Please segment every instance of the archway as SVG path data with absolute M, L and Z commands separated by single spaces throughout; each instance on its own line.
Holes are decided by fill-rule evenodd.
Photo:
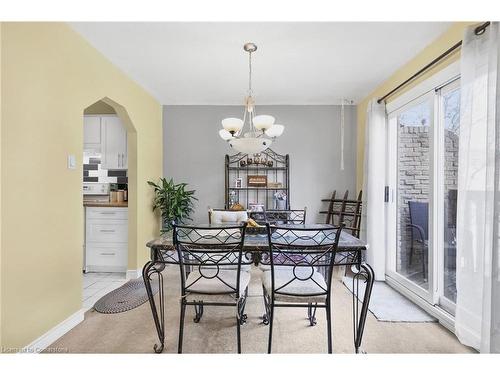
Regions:
M 83 109 L 83 115 L 108 116 L 118 117 L 127 134 L 127 167 L 125 171 L 125 182 L 123 177 L 116 177 L 117 181 L 127 183 L 128 199 L 128 213 L 127 217 L 128 223 L 127 258 L 126 277 L 124 280 L 132 278 L 136 278 L 139 274 L 137 270 L 137 134 L 136 129 L 125 107 L 108 97 L 103 97 Z M 87 298 L 85 291 L 85 279 L 83 301 Z M 119 286 L 118 282 L 109 284 L 112 286 Z M 83 178 L 85 182 L 86 171 L 84 169 Z M 89 301 L 92 305 L 94 301 Z M 84 302 L 84 307 L 88 307 Z M 86 265 L 84 263 L 84 270 Z

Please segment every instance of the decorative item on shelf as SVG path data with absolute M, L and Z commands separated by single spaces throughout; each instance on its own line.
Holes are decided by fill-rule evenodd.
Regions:
M 283 186 L 281 182 L 268 182 L 268 188 L 281 188 Z
M 248 175 L 247 178 L 247 186 L 250 187 L 267 187 L 267 176 L 265 175 Z
M 242 177 L 237 177 L 235 180 L 235 188 L 242 188 Z
M 230 207 L 237 203 L 237 195 L 236 191 L 232 190 L 229 193 L 229 205 Z
M 229 210 L 234 211 L 242 211 L 244 210 L 244 206 L 239 203 L 235 203 L 229 207 Z
M 273 167 L 273 161 L 272 160 L 268 160 L 267 162 L 267 166 L 269 167 Z
M 245 167 L 246 165 L 246 161 L 244 160 L 240 160 L 240 167 Z
M 147 183 L 154 188 L 155 196 L 153 200 L 153 211 L 160 210 L 162 226 L 161 233 L 166 232 L 172 229 L 172 221 L 179 223 L 184 223 L 189 220 L 191 220 L 190 216 L 194 209 L 194 200 L 198 199 L 194 196 L 195 190 L 186 190 L 187 183 L 183 183 L 175 184 L 173 179 L 160 178 L 159 182 L 148 181 Z
M 235 118 L 227 118 L 222 121 L 223 129 L 219 129 L 219 134 L 222 139 L 228 142 L 231 147 L 242 153 L 248 154 L 261 152 L 270 147 L 274 140 L 282 134 L 285 126 L 276 124 L 274 116 L 264 115 L 255 116 L 255 101 L 252 95 L 252 53 L 257 50 L 257 46 L 253 43 L 246 43 L 243 47 L 245 51 L 249 53 L 249 77 L 248 94 L 245 100 L 245 107 L 243 119 Z M 243 128 L 248 121 L 249 132 L 244 132 Z
M 252 165 L 253 161 L 252 158 L 248 157 L 250 158 L 247 158 L 247 165 L 250 165 L 248 166 Z
M 285 210 L 286 208 L 287 195 L 286 194 L 284 191 L 278 191 L 274 193 L 275 209 L 278 210 Z
M 251 203 L 249 203 L 248 207 L 250 212 L 264 212 L 265 210 L 265 208 L 263 204 Z

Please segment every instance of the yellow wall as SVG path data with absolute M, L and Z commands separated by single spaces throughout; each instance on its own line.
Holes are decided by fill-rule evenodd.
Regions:
M 397 86 L 430 62 L 462 39 L 465 27 L 478 22 L 459 22 L 453 24 L 450 28 L 418 54 L 410 61 L 399 69 L 388 79 L 374 90 L 371 94 L 358 104 L 357 111 L 357 119 L 358 123 L 357 130 L 357 189 L 362 189 L 363 179 L 364 146 L 365 138 L 365 131 L 366 113 L 368 102 L 372 99 L 379 98 Z M 399 95 L 411 88 L 442 69 L 459 58 L 459 52 L 455 52 L 446 59 L 432 68 L 415 81 L 386 100 L 388 103 Z
M 133 252 L 131 267 L 139 269 L 149 257 L 144 245 L 158 230 L 158 221 L 151 211 L 152 192 L 145 182 L 150 179 L 156 179 L 161 175 L 162 151 L 161 106 L 156 100 L 114 66 L 67 25 L 62 23 L 1 23 L 1 30 L 1 178 L 1 299 L 2 346 L 8 348 L 22 348 L 81 308 L 83 221 L 82 199 L 81 195 L 83 140 L 83 109 L 104 97 L 122 105 L 135 130 L 131 137 L 132 146 L 129 175 L 131 192 L 129 205 L 131 233 L 129 251 Z M 68 153 L 76 155 L 78 163 L 75 170 L 66 169 Z
M 107 104 L 103 101 L 101 100 L 84 109 L 84 114 L 87 115 L 95 115 L 112 114 L 116 114 L 116 112 L 114 108 L 110 105 Z

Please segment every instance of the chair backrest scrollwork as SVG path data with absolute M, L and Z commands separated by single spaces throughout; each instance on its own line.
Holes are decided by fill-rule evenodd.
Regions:
M 327 296 L 331 290 L 332 273 L 341 233 L 343 226 L 335 227 L 328 225 L 273 225 L 267 224 L 267 228 L 269 244 L 269 251 L 261 254 L 261 264 L 270 268 L 273 294 L 278 294 L 302 297 Z M 318 286 L 313 294 L 295 292 L 290 294 L 290 286 L 294 285 L 298 287 L 292 290 L 301 290 L 302 283 L 312 283 Z M 324 282 L 320 282 L 317 273 L 322 275 Z M 280 279 L 277 281 L 278 270 Z
M 179 259 L 182 295 L 196 290 L 203 282 L 208 280 L 221 286 L 224 292 L 216 294 L 234 294 L 239 295 L 239 283 L 242 264 L 252 264 L 251 254 L 243 253 L 243 247 L 246 227 L 246 223 L 241 224 L 196 226 L 180 225 L 174 225 L 173 232 L 173 242 Z M 229 271 L 237 273 L 237 276 L 232 278 L 236 283 L 230 284 L 224 274 Z M 188 277 L 191 272 L 196 272 L 196 277 L 187 284 Z

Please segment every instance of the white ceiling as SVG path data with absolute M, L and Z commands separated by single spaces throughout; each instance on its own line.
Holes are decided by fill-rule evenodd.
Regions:
M 111 61 L 146 89 L 163 104 L 241 104 L 246 93 L 248 76 L 248 56 L 242 49 L 244 42 L 252 41 L 258 45 L 258 50 L 253 56 L 253 86 L 257 104 L 335 104 L 342 98 L 352 99 L 356 102 L 364 98 L 397 69 L 407 62 L 448 28 L 451 23 L 413 22 L 383 23 L 363 22 L 294 23 L 141 23 L 94 22 L 90 23 L 71 23 L 70 25 Z

